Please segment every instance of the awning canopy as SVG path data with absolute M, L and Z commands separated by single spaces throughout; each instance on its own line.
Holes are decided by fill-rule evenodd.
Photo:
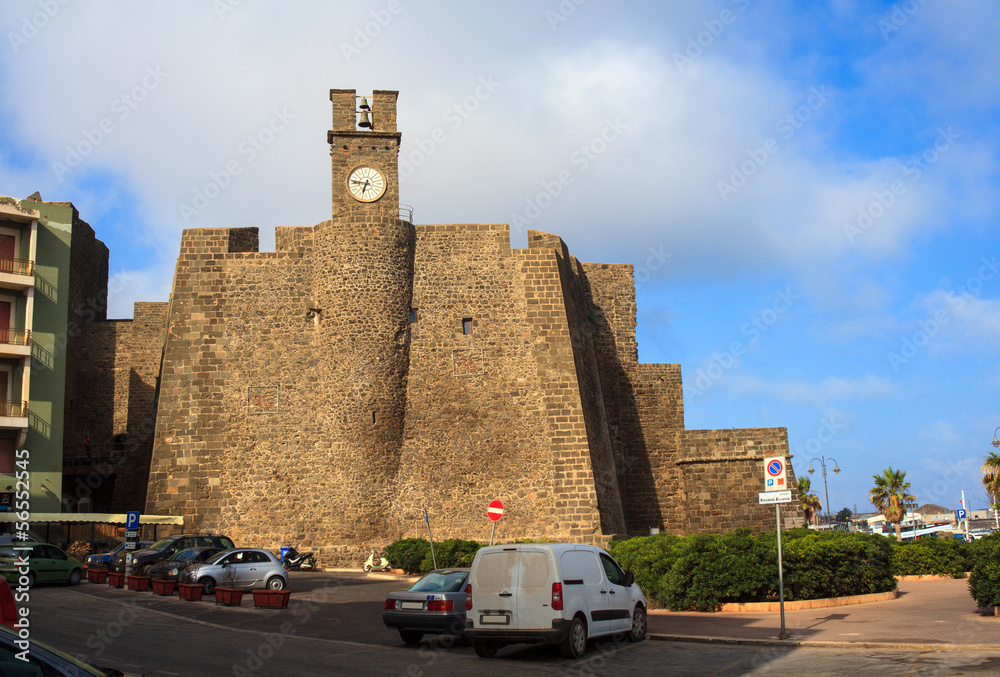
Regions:
M 126 513 L 50 513 L 32 512 L 29 516 L 27 523 L 108 523 L 126 525 Z M 140 524 L 161 525 L 178 525 L 183 526 L 185 519 L 181 516 L 159 515 L 150 515 L 140 514 Z M 18 512 L 0 512 L 0 523 L 9 523 L 26 521 L 17 518 Z

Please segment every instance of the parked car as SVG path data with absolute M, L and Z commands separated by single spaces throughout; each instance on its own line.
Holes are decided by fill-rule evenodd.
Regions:
M 125 673 L 113 668 L 96 666 L 71 656 L 31 637 L 30 650 L 25 660 L 17 656 L 24 650 L 15 643 L 18 639 L 16 632 L 0 625 L 0 675 L 39 675 L 63 677 L 128 677 L 136 673 Z
M 390 593 L 384 603 L 383 621 L 388 628 L 396 628 L 405 643 L 416 644 L 427 634 L 440 634 L 445 633 L 460 636 L 464 633 L 466 615 L 465 608 L 465 588 L 469 574 L 469 568 L 435 569 L 410 587 L 407 591 Z
M 108 552 L 89 555 L 86 557 L 84 562 L 88 567 L 97 564 L 105 564 L 110 568 L 118 555 L 123 552 L 127 554 L 125 550 L 125 543 L 121 543 Z M 151 541 L 140 541 L 137 545 L 137 550 L 149 548 L 154 543 Z
M 17 560 L 27 553 L 28 569 L 27 574 L 29 587 L 33 587 L 36 583 L 66 583 L 70 585 L 78 584 L 82 577 L 82 564 L 77 560 L 68 556 L 65 552 L 52 544 L 35 542 L 18 543 L 0 546 L 0 573 L 12 586 L 16 586 L 23 572 L 18 569 Z M 30 551 L 20 550 L 29 547 Z
M 187 575 L 194 581 L 203 584 L 204 594 L 211 594 L 217 586 L 246 588 L 258 588 L 265 587 L 272 590 L 283 590 L 288 584 L 288 574 L 278 557 L 266 549 L 241 548 L 219 552 L 202 564 L 194 565 Z
M 579 658 L 585 651 L 587 639 L 625 632 L 631 641 L 642 641 L 646 634 L 646 599 L 630 573 L 625 573 L 607 552 L 597 546 L 568 543 L 532 543 L 483 547 L 475 554 L 466 588 L 466 636 L 473 644 L 477 655 L 490 658 L 503 646 L 514 643 L 557 643 L 565 657 Z
M 170 580 L 177 580 L 180 574 L 187 566 L 202 563 L 224 549 L 213 547 L 197 547 L 180 551 L 154 565 L 154 569 L 161 569 L 157 572 L 159 578 Z
M 126 571 L 130 571 L 139 566 L 152 564 L 168 557 L 179 551 L 195 547 L 216 547 L 221 549 L 234 548 L 234 543 L 226 536 L 207 534 L 183 534 L 166 537 L 158 541 L 145 550 L 137 550 L 124 555 Z M 123 556 L 120 552 L 118 557 L 119 561 Z

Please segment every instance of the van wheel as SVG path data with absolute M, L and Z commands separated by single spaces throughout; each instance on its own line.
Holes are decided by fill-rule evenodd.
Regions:
M 632 624 L 628 636 L 629 641 L 634 642 L 639 642 L 644 640 L 647 632 L 647 618 L 645 609 L 641 606 L 637 605 L 634 611 L 632 619 Z
M 496 642 L 487 642 L 477 641 L 473 643 L 476 654 L 480 657 L 486 658 L 490 658 L 494 657 L 500 647 Z
M 586 629 L 581 619 L 574 617 L 567 638 L 560 645 L 560 650 L 563 656 L 570 658 L 579 658 L 585 653 L 587 640 Z

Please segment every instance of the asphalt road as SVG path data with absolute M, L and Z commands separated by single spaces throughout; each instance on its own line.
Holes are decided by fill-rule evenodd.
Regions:
M 582 660 L 565 660 L 554 647 L 521 645 L 504 648 L 494 659 L 479 659 L 468 645 L 426 640 L 419 648 L 407 646 L 380 622 L 384 593 L 403 587 L 399 583 L 369 580 L 359 574 L 293 573 L 293 597 L 288 611 L 256 610 L 248 599 L 241 608 L 223 608 L 209 601 L 189 602 L 84 583 L 75 587 L 41 587 L 31 592 L 31 636 L 90 661 L 149 676 L 178 676 L 261 675 L 278 677 L 312 675 L 382 675 L 418 677 L 425 675 L 609 675 L 776 675 L 798 673 L 813 675 L 878 675 L 997 674 L 1000 670 L 1000 653 L 760 647 L 647 641 L 639 644 L 612 641 L 592 643 Z

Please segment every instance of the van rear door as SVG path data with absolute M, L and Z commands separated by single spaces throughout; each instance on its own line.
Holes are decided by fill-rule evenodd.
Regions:
M 516 593 L 517 629 L 546 630 L 551 628 L 552 619 L 559 616 L 560 612 L 552 610 L 552 583 L 557 581 L 556 573 L 550 563 L 550 550 L 540 549 L 533 549 L 529 546 L 520 549 L 518 561 L 518 585 Z
M 470 581 L 473 588 L 473 597 L 474 609 L 470 612 L 475 628 L 497 627 L 503 629 L 517 629 L 516 593 L 518 582 L 518 551 L 516 546 L 482 554 L 473 572 L 474 579 Z

